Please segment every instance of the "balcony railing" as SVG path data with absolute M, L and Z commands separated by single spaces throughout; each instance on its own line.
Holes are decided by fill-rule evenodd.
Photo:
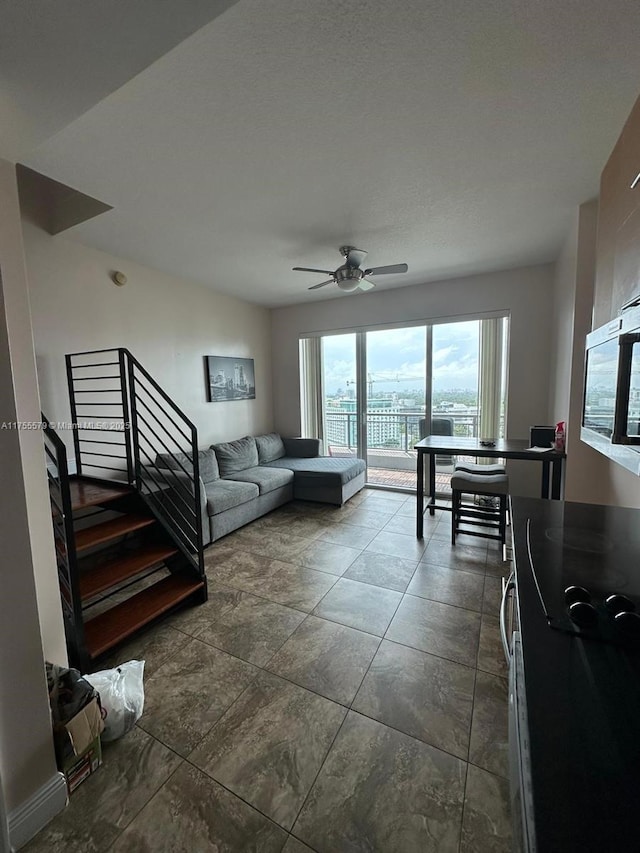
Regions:
M 424 418 L 424 413 L 385 413 L 369 412 L 367 416 L 367 451 L 395 451 L 413 454 L 413 446 L 420 438 L 419 422 Z M 329 447 L 356 454 L 357 448 L 357 414 L 353 412 L 337 412 L 333 410 L 325 410 L 326 443 Z M 453 422 L 453 432 L 456 437 L 478 437 L 478 412 L 455 413 L 448 411 L 439 412 L 433 411 L 433 417 L 450 418 Z

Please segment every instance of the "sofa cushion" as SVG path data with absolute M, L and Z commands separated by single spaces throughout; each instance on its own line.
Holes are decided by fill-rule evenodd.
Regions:
M 318 457 L 320 453 L 320 440 L 316 438 L 284 438 L 283 442 L 286 456 L 294 458 L 311 458 Z
M 213 449 L 210 448 L 198 451 L 199 474 L 204 483 L 216 481 L 220 478 L 220 474 L 216 457 Z M 172 454 L 165 453 L 157 455 L 155 464 L 161 468 L 167 468 L 171 470 L 184 471 L 189 474 L 193 474 L 193 468 L 191 454 L 180 453 Z
M 282 439 L 278 433 L 273 433 L 257 436 L 255 439 L 258 451 L 259 463 L 261 464 L 273 461 L 285 456 L 285 449 Z
M 257 498 L 260 492 L 257 484 L 220 479 L 214 482 L 205 485 L 205 490 L 207 501 L 207 515 L 213 516 Z
M 212 445 L 216 455 L 221 476 L 225 477 L 240 471 L 257 466 L 259 462 L 256 441 L 252 435 L 234 441 Z
M 363 460 L 355 458 L 341 458 L 329 457 L 301 458 L 284 457 L 266 464 L 266 467 L 288 468 L 297 473 L 304 474 L 305 479 L 318 480 L 318 485 L 339 481 L 342 484 L 348 483 L 365 470 L 365 464 Z
M 261 465 L 257 467 L 252 468 L 233 474 L 230 480 L 244 482 L 255 483 L 259 488 L 261 494 L 265 494 L 293 482 L 294 476 L 293 471 L 288 468 L 273 468 Z

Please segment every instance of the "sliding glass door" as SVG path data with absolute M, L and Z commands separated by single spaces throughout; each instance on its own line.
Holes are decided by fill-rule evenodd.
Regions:
M 352 334 L 322 336 L 322 378 L 324 398 L 324 435 L 326 452 L 332 456 L 349 456 L 365 458 L 359 443 L 356 343 L 357 334 Z
M 366 438 L 366 455 L 369 483 L 374 485 L 405 488 L 414 486 L 416 465 L 414 445 L 419 438 L 428 407 L 427 398 L 427 349 L 428 327 L 422 326 L 380 330 L 365 332 L 366 378 L 365 408 Z
M 367 462 L 368 484 L 382 487 L 415 488 L 416 456 L 413 445 L 428 434 L 496 438 L 504 435 L 507 319 L 493 318 L 331 334 L 300 340 L 303 435 L 319 437 L 323 440 L 325 453 L 332 456 L 358 456 Z M 454 460 L 445 454 L 437 458 L 437 483 L 439 490 L 447 492 Z

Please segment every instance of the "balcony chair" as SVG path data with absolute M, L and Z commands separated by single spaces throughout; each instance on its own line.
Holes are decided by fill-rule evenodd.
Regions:
M 431 435 L 438 436 L 454 436 L 454 420 L 450 417 L 435 417 L 431 419 Z M 456 462 L 456 457 L 446 454 L 437 454 L 435 460 L 438 467 L 452 470 Z M 421 439 L 426 438 L 426 419 L 422 417 L 419 421 L 419 434 Z
M 456 545 L 456 535 L 463 534 L 500 541 L 504 552 L 506 542 L 508 477 L 505 473 L 472 473 L 462 470 L 456 470 L 451 478 L 452 498 L 452 545 Z M 497 507 L 492 500 L 478 504 L 465 501 L 462 495 L 473 495 L 492 499 L 497 498 L 498 502 Z

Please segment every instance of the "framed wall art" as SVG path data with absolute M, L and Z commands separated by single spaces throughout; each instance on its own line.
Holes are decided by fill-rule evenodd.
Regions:
M 205 356 L 208 402 L 223 402 L 255 399 L 255 382 L 254 359 L 216 356 Z

